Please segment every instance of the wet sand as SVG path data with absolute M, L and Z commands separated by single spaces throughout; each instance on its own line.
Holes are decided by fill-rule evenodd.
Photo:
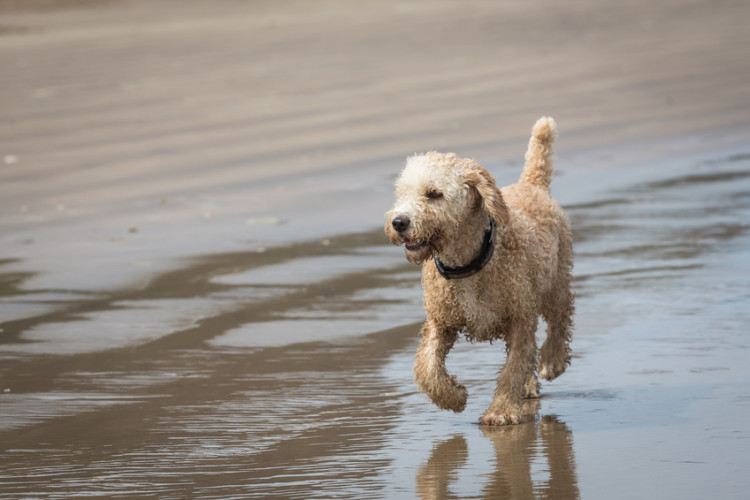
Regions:
M 0 228 L 0 495 L 8 498 L 92 496 L 291 498 L 745 498 L 750 457 L 750 370 L 746 362 L 750 293 L 750 67 L 747 5 L 723 2 L 559 5 L 549 2 L 489 4 L 361 3 L 189 2 L 17 2 L 0 0 Z M 415 391 L 410 370 L 422 311 L 419 273 L 381 234 L 382 215 L 392 202 L 391 183 L 407 153 L 436 148 L 476 157 L 504 184 L 518 178 L 528 130 L 540 114 L 553 114 L 561 126 L 555 193 L 572 220 L 576 241 L 577 313 L 573 365 L 560 379 L 543 387 L 543 399 L 527 404 L 523 425 L 490 430 L 475 423 L 492 396 L 494 376 L 504 357 L 502 346 L 459 344 L 449 356 L 449 367 L 470 389 L 464 414 L 441 412 Z

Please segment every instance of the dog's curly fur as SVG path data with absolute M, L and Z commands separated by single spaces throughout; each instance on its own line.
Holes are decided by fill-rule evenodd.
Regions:
M 501 339 L 506 343 L 507 359 L 499 377 L 493 402 L 479 420 L 485 425 L 519 424 L 521 399 L 538 397 L 536 330 L 540 314 L 547 322 L 547 336 L 539 354 L 538 372 L 543 379 L 552 380 L 564 372 L 571 359 L 570 347 L 574 297 L 570 286 L 572 266 L 572 236 L 569 223 L 558 204 L 550 195 L 549 186 L 552 174 L 552 146 L 557 134 L 553 118 L 543 117 L 533 127 L 524 170 L 518 182 L 499 190 L 491 175 L 473 160 L 462 159 L 453 154 L 429 153 L 410 157 L 396 184 L 397 203 L 387 214 L 386 233 L 395 245 L 405 244 L 406 259 L 422 265 L 422 278 L 427 319 L 423 326 L 414 371 L 417 385 L 438 407 L 459 412 L 465 408 L 467 389 L 446 372 L 445 357 L 461 333 L 473 342 Z M 465 266 L 480 253 L 490 216 L 496 223 L 494 254 L 484 268 L 470 277 L 449 280 L 440 275 L 432 257 L 437 257 L 444 266 Z

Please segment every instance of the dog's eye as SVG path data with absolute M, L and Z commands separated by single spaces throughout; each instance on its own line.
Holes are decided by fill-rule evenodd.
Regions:
M 436 190 L 432 189 L 433 190 L 428 190 L 425 194 L 425 196 L 429 199 L 435 199 L 442 198 L 443 194 L 440 192 Z

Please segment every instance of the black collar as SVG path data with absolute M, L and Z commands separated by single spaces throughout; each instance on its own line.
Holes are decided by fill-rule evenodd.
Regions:
M 485 232 L 483 244 L 479 254 L 472 262 L 465 266 L 455 267 L 447 267 L 442 264 L 435 255 L 434 259 L 435 264 L 439 273 L 446 279 L 459 279 L 469 277 L 479 272 L 490 260 L 494 252 L 494 239 L 496 223 L 490 216 L 489 220 L 490 224 L 490 228 Z

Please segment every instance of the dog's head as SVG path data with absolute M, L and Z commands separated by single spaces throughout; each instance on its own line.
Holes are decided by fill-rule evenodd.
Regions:
M 466 231 L 482 231 L 489 215 L 501 226 L 507 223 L 507 209 L 491 175 L 474 161 L 458 158 L 455 154 L 429 153 L 410 157 L 396 183 L 396 201 L 393 208 L 386 213 L 385 233 L 395 245 L 405 244 L 406 259 L 419 264 L 433 255 L 438 255 L 463 238 L 472 237 Z

